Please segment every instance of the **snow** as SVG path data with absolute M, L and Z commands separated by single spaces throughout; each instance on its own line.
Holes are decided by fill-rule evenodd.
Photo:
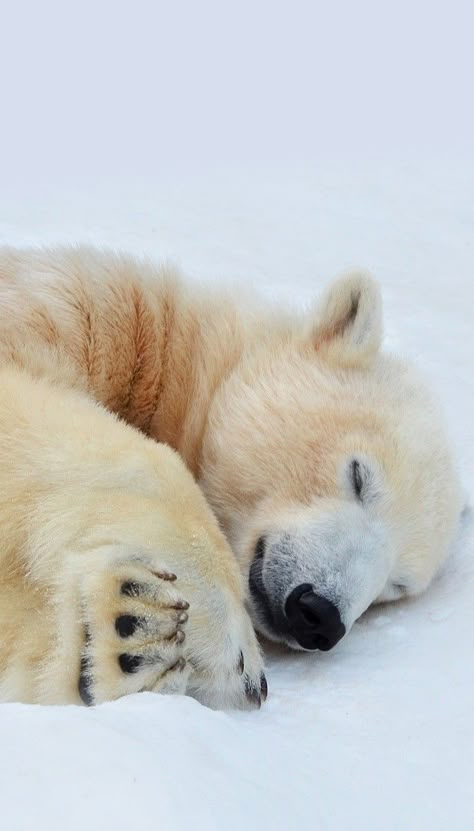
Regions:
M 2 827 L 10 831 L 76 829 L 216 829 L 304 828 L 327 829 L 468 829 L 474 813 L 474 666 L 472 646 L 474 627 L 474 538 L 472 513 L 465 511 L 456 550 L 439 579 L 422 598 L 370 610 L 331 654 L 290 654 L 273 646 L 267 653 L 270 698 L 260 712 L 210 712 L 192 699 L 138 695 L 93 708 L 0 705 L 0 782 Z M 230 280 L 248 284 L 296 305 L 309 302 L 333 274 L 354 264 L 370 268 L 381 281 L 385 302 L 387 345 L 415 360 L 437 389 L 444 405 L 467 493 L 474 491 L 473 395 L 474 221 L 474 168 L 461 163 L 333 162 L 322 165 L 224 166 L 144 178 L 102 179 L 94 183 L 30 184 L 2 189 L 0 196 L 0 243 L 20 245 L 83 240 L 174 260 L 194 279 Z

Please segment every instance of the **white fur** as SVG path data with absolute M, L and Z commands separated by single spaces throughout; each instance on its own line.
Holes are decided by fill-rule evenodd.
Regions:
M 424 591 L 450 550 L 461 506 L 457 474 L 440 415 L 416 372 L 382 351 L 382 304 L 376 281 L 362 273 L 336 279 L 306 318 L 259 309 L 248 301 L 185 286 L 173 270 L 86 248 L 26 252 L 0 249 L 0 369 L 3 378 L 0 411 L 0 516 L 2 523 L 0 594 L 0 696 L 25 700 L 77 700 L 81 654 L 86 657 L 95 701 L 143 688 L 188 691 L 216 707 L 260 700 L 263 690 L 259 650 L 243 603 L 246 599 L 255 625 L 274 638 L 298 645 L 285 623 L 285 600 L 295 586 L 308 583 L 314 592 L 337 606 L 346 632 L 369 604 Z M 132 641 L 150 661 L 140 673 L 123 676 L 116 666 L 120 642 L 113 625 L 125 607 L 147 619 L 148 634 Z M 246 597 L 259 538 L 264 540 L 259 577 L 281 628 L 263 620 L 254 592 Z M 154 600 L 122 598 L 118 587 L 128 574 L 148 574 Z M 169 599 L 190 601 L 189 620 L 182 624 L 185 641 L 168 642 L 170 625 L 181 626 L 169 608 Z M 186 660 L 186 674 L 166 678 L 156 666 L 174 667 L 170 655 Z M 179 575 L 172 587 L 152 573 L 165 569 Z M 359 466 L 361 481 L 354 487 L 353 462 Z M 243 652 L 246 672 L 239 674 Z M 85 641 L 86 624 L 93 635 Z

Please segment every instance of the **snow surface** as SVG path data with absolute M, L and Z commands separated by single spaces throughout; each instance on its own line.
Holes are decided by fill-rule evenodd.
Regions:
M 463 516 L 460 540 L 443 574 L 423 598 L 370 610 L 331 654 L 291 655 L 274 647 L 268 653 L 269 700 L 259 713 L 211 712 L 190 699 L 141 694 L 94 708 L 0 705 L 0 825 L 6 831 L 161 829 L 313 829 L 469 831 L 474 825 L 474 541 L 472 512 Z M 385 304 L 387 345 L 415 360 L 436 387 L 443 401 L 467 492 L 474 493 L 474 359 L 473 355 L 474 281 L 474 166 L 461 163 L 333 163 L 321 165 L 209 168 L 158 177 L 105 177 L 55 185 L 6 179 L 0 193 L 0 242 L 17 245 L 88 241 L 177 261 L 192 278 L 246 282 L 291 304 L 307 303 L 333 274 L 352 265 L 368 266 L 381 281 Z

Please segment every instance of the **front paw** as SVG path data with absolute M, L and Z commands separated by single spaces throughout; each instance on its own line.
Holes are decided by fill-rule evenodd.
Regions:
M 190 629 L 187 648 L 192 650 L 189 661 L 194 668 L 189 680 L 188 692 L 202 703 L 215 709 L 242 708 L 259 708 L 267 698 L 268 690 L 262 656 L 252 624 L 243 604 L 237 603 L 222 594 L 208 608 L 207 641 L 213 645 L 212 650 L 202 648 L 204 637 L 197 643 L 195 627 Z
M 180 594 L 175 575 L 164 569 L 158 569 L 135 559 L 112 566 L 87 578 L 83 583 L 81 595 L 85 636 L 79 680 L 79 691 L 82 701 L 88 705 L 118 698 L 127 694 L 144 691 L 185 693 L 190 670 L 183 652 L 187 626 L 189 604 Z

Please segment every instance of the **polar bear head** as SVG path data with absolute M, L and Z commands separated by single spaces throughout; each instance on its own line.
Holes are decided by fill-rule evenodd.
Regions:
M 296 648 L 328 650 L 334 646 L 370 604 L 417 594 L 425 589 L 448 552 L 455 533 L 460 510 L 459 483 L 440 415 L 433 400 L 413 369 L 381 351 L 381 300 L 378 286 L 368 275 L 345 276 L 334 282 L 312 313 L 300 324 L 268 334 L 251 347 L 214 398 L 204 442 L 201 484 L 230 542 L 249 586 L 249 606 L 256 628 L 267 636 Z

